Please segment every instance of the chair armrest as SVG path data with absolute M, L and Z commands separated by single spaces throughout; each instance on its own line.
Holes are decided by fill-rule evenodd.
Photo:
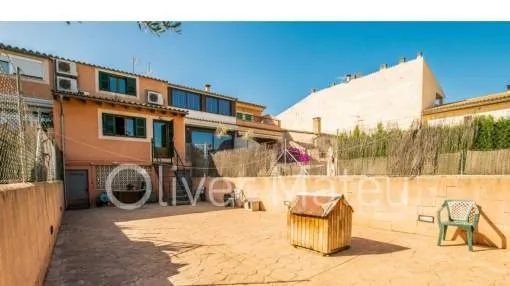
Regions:
M 440 207 L 437 211 L 436 217 L 437 221 L 437 222 L 440 226 L 441 222 L 441 214 L 442 210 L 446 207 L 444 205 Z

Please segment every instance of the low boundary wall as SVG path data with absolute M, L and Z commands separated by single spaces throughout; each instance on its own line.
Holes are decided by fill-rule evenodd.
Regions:
M 42 285 L 51 257 L 53 248 L 59 229 L 64 208 L 63 185 L 61 181 L 49 182 L 25 183 L 0 185 L 0 286 L 21 285 Z
M 436 212 L 446 199 L 474 199 L 481 208 L 480 223 L 474 240 L 480 244 L 503 248 L 507 248 L 507 238 L 510 234 L 510 175 L 491 175 L 487 176 L 467 175 L 446 175 L 442 176 L 393 177 L 377 176 L 373 177 L 359 176 L 338 176 L 334 177 L 320 176 L 255 177 L 247 178 L 206 178 L 205 183 L 208 200 L 223 202 L 223 194 L 234 188 L 241 188 L 247 197 L 257 197 L 261 199 L 264 210 L 286 212 L 284 201 L 291 201 L 298 192 L 333 192 L 344 194 L 354 209 L 353 220 L 354 225 L 366 226 L 376 228 L 430 236 L 437 237 L 438 229 L 436 218 Z M 465 239 L 465 233 L 457 231 L 452 226 L 448 231 L 447 238 L 459 239 Z M 433 218 L 434 222 L 425 222 L 417 220 L 419 215 L 429 219 Z M 200 178 L 194 178 L 193 187 L 199 186 Z

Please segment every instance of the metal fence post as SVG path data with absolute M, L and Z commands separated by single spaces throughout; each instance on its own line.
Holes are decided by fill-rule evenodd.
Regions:
M 20 69 L 18 66 L 16 69 L 16 92 L 18 99 L 18 108 L 19 130 L 19 141 L 20 147 L 19 149 L 21 173 L 21 178 L 22 182 L 26 182 L 27 177 L 26 176 L 26 169 L 24 157 L 25 153 L 24 132 L 24 123 L 22 111 L 22 105 L 21 86 L 20 73 Z

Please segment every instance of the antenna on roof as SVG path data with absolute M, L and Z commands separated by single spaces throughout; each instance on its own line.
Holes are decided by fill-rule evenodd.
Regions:
M 150 77 L 153 76 L 155 72 L 153 71 L 155 70 L 152 70 L 150 61 L 148 64 L 148 68 L 146 73 L 145 75 Z
M 134 56 L 133 56 L 131 60 L 132 64 L 132 72 L 135 73 L 135 66 L 138 62 L 138 58 Z

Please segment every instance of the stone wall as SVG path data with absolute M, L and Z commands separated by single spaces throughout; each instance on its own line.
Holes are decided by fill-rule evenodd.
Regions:
M 59 229 L 64 206 L 63 185 L 59 180 L 55 182 L 46 182 L 0 185 L 0 286 L 21 285 L 43 285 L 44 277 L 51 258 L 53 248 Z
M 438 227 L 435 217 L 438 209 L 446 199 L 474 199 L 482 210 L 478 231 L 475 238 L 478 243 L 494 246 L 501 248 L 506 248 L 507 238 L 510 234 L 510 176 L 506 175 L 496 176 L 469 176 L 453 175 L 449 176 L 390 177 L 340 176 L 335 177 L 319 176 L 312 176 L 302 177 L 296 176 L 278 177 L 234 178 L 208 178 L 205 182 L 208 199 L 218 202 L 222 202 L 224 193 L 233 187 L 242 189 L 247 197 L 260 197 L 264 210 L 286 212 L 284 201 L 291 201 L 296 193 L 321 191 L 343 193 L 355 211 L 353 217 L 354 226 L 358 225 L 430 236 L 438 236 Z M 464 233 L 451 228 L 448 231 L 448 238 L 466 238 Z M 434 217 L 434 222 L 428 222 L 418 221 L 418 215 Z M 192 186 L 197 187 L 200 179 L 196 178 Z

